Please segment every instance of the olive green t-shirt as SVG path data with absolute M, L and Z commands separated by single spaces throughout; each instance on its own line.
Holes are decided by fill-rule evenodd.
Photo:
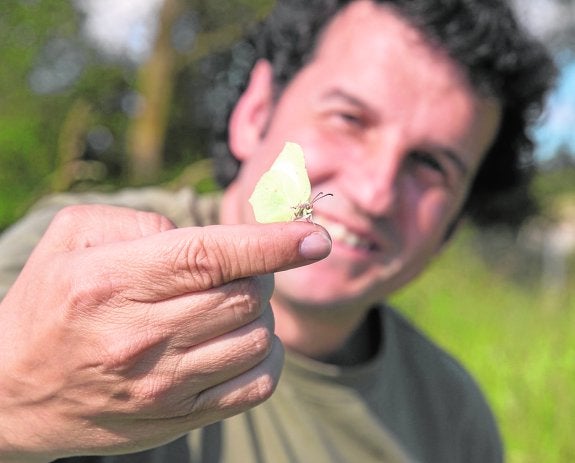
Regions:
M 373 320 L 381 325 L 382 341 L 376 356 L 367 363 L 351 367 L 342 367 L 315 361 L 287 352 L 285 365 L 277 390 L 268 401 L 249 411 L 199 430 L 163 446 L 143 452 L 119 456 L 66 458 L 60 461 L 80 463 L 265 463 L 369 463 L 373 462 L 494 463 L 503 461 L 500 437 L 492 414 L 481 392 L 472 378 L 454 359 L 423 335 L 396 311 L 382 304 Z M 160 212 L 180 226 L 203 225 L 217 221 L 217 197 L 199 197 L 189 190 L 173 192 L 154 188 L 139 190 L 127 190 L 113 194 L 60 195 L 47 199 L 0 237 L 0 299 L 5 294 L 56 211 L 64 205 L 80 203 L 106 203 Z

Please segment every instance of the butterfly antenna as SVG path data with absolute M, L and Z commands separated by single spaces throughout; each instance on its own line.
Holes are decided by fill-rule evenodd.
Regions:
M 333 194 L 332 193 L 328 193 L 318 192 L 310 202 L 312 205 L 317 201 L 325 197 L 329 196 L 333 196 Z

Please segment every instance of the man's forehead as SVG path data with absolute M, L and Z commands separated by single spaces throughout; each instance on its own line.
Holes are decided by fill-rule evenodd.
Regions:
M 371 0 L 357 0 L 351 2 L 340 10 L 325 26 L 320 43 L 324 40 L 344 40 L 364 30 L 364 26 L 366 22 L 375 17 L 388 18 L 390 22 L 388 27 L 380 29 L 381 33 L 379 35 L 388 37 L 400 35 L 407 40 L 416 42 L 424 39 L 422 32 L 417 29 L 402 16 L 398 9 L 387 3 L 377 3 Z
M 312 61 L 320 57 L 330 59 L 335 63 L 347 66 L 353 63 L 353 59 L 362 60 L 355 63 L 358 68 L 355 72 L 364 72 L 369 68 L 373 68 L 374 60 L 382 50 L 400 47 L 407 48 L 411 56 L 418 56 L 424 59 L 435 61 L 438 59 L 450 62 L 455 67 L 459 67 L 459 63 L 455 62 L 443 49 L 425 35 L 424 31 L 418 29 L 397 10 L 394 6 L 387 3 L 377 3 L 370 0 L 353 0 L 330 20 L 321 34 L 316 45 Z

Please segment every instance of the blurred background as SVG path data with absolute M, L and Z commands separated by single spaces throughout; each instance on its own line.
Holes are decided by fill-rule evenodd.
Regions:
M 159 183 L 171 187 L 190 185 L 201 192 L 217 189 L 205 156 L 211 119 L 205 114 L 225 100 L 225 83 L 235 78 L 222 65 L 230 60 L 241 60 L 248 51 L 236 42 L 254 22 L 268 11 L 274 0 L 11 0 L 0 5 L 0 231 L 15 221 L 40 197 L 51 192 L 118 188 L 123 186 Z M 572 438 L 575 408 L 575 174 L 575 0 L 515 0 L 516 7 L 524 24 L 549 46 L 561 70 L 558 85 L 548 102 L 546 114 L 534 131 L 539 172 L 532 189 L 541 207 L 539 213 L 517 227 L 482 230 L 466 226 L 450 250 L 434 264 L 432 270 L 392 301 L 423 330 L 457 356 L 476 375 L 494 407 L 506 442 L 509 463 L 575 462 L 575 442 Z

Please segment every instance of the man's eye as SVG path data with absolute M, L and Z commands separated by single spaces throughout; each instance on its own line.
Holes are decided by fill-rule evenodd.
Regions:
M 337 116 L 341 122 L 345 124 L 350 126 L 361 127 L 365 124 L 362 118 L 356 114 L 349 112 L 342 112 L 337 112 Z
M 430 168 L 438 172 L 442 173 L 446 172 L 443 166 L 433 155 L 426 152 L 420 151 L 414 151 L 411 156 L 412 160 L 419 164 Z

